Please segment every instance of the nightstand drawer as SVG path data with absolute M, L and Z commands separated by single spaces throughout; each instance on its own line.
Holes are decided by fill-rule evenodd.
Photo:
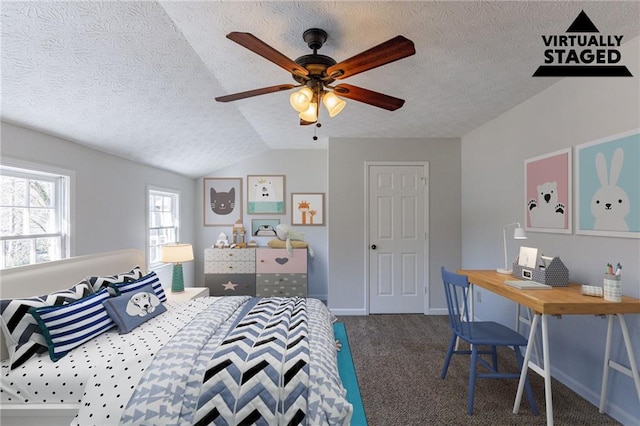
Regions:
M 304 284 L 290 285 L 257 285 L 256 290 L 256 296 L 261 297 L 292 297 L 296 296 L 301 297 L 307 297 L 307 287 L 305 282 Z
M 256 278 L 255 274 L 205 274 L 205 284 L 210 290 L 211 296 L 224 296 L 255 295 L 256 285 Z

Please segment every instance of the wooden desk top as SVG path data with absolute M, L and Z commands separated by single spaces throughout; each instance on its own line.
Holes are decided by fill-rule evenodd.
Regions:
M 573 314 L 594 315 L 640 313 L 640 299 L 624 296 L 621 302 L 610 302 L 601 297 L 582 296 L 580 284 L 570 283 L 568 287 L 555 287 L 551 289 L 545 289 L 523 290 L 512 287 L 504 283 L 505 280 L 516 279 L 509 275 L 500 274 L 493 270 L 467 270 L 459 269 L 457 273 L 467 275 L 469 282 L 532 309 L 538 313 L 556 315 Z

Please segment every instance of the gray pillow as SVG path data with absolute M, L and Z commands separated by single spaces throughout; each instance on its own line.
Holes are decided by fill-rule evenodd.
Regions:
M 125 334 L 152 318 L 166 311 L 166 308 L 155 293 L 151 283 L 138 289 L 104 301 L 103 304 L 109 315 L 117 325 L 121 334 Z

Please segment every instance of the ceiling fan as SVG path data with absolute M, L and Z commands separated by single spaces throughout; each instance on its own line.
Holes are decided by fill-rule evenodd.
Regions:
M 294 61 L 249 33 L 231 32 L 226 37 L 279 66 L 289 72 L 298 84 L 281 84 L 218 97 L 214 98 L 219 102 L 227 102 L 302 87 L 290 96 L 290 102 L 293 108 L 298 111 L 301 125 L 317 124 L 320 102 L 322 101 L 329 113 L 330 117 L 337 115 L 346 104 L 343 97 L 388 110 L 393 111 L 403 106 L 405 100 L 348 84 L 330 85 L 336 80 L 340 80 L 407 57 L 416 53 L 413 42 L 402 36 L 398 36 L 341 62 L 337 62 L 330 57 L 316 53 L 327 40 L 327 32 L 318 28 L 310 28 L 303 33 L 303 39 L 314 53 L 301 56 Z

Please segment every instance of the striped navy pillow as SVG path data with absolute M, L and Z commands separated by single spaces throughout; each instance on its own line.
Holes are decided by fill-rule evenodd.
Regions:
M 122 294 L 124 294 L 133 291 L 139 290 L 147 284 L 151 284 L 155 294 L 159 298 L 161 302 L 165 302 L 167 298 L 160 281 L 155 272 L 152 272 L 136 281 L 131 282 L 127 283 L 117 284 L 114 287 Z
M 64 356 L 70 351 L 115 326 L 115 324 L 103 306 L 103 301 L 111 297 L 106 288 L 81 300 L 66 305 L 58 306 L 48 306 L 37 308 L 31 308 L 30 312 L 36 320 L 42 331 L 48 346 L 50 358 L 55 362 Z

